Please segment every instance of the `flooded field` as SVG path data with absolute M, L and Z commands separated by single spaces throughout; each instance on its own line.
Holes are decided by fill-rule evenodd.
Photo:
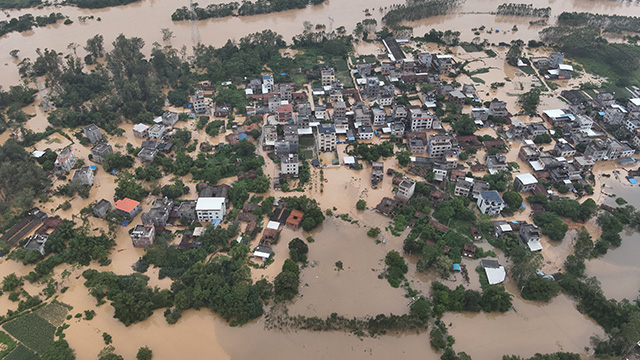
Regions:
M 185 4 L 169 1 L 143 0 L 133 4 L 105 9 L 81 9 L 70 7 L 48 7 L 41 9 L 28 9 L 6 12 L 12 16 L 30 13 L 34 15 L 47 15 L 52 12 L 60 12 L 70 17 L 75 23 L 68 25 L 59 24 L 22 33 L 10 33 L 0 38 L 0 64 L 4 65 L 3 75 L 0 79 L 0 84 L 6 87 L 19 81 L 16 67 L 17 61 L 10 57 L 9 52 L 14 49 L 20 49 L 20 58 L 36 58 L 36 49 L 53 48 L 63 52 L 69 43 L 84 45 L 87 39 L 97 34 L 104 35 L 106 50 L 110 50 L 110 42 L 120 34 L 142 37 L 147 45 L 144 51 L 149 52 L 152 43 L 169 44 L 178 49 L 186 46 L 188 53 L 197 42 L 220 46 L 229 39 L 233 41 L 254 32 L 270 29 L 282 35 L 288 41 L 304 29 L 303 22 L 309 21 L 315 24 L 326 24 L 329 31 L 343 25 L 350 33 L 357 22 L 366 19 L 364 9 L 370 9 L 371 17 L 380 23 L 386 7 L 404 2 L 399 0 L 330 0 L 323 4 L 302 9 L 262 15 L 202 20 L 193 24 L 187 21 L 177 22 L 170 21 L 173 10 Z M 537 39 L 542 26 L 529 26 L 529 17 L 496 16 L 488 13 L 496 10 L 503 0 L 477 1 L 467 0 L 456 13 L 409 23 L 414 29 L 414 34 L 421 35 L 433 28 L 444 30 L 453 29 L 461 32 L 461 41 L 471 41 L 475 36 L 470 28 L 484 26 L 502 31 L 491 34 L 482 33 L 480 37 L 485 38 L 491 43 L 508 42 L 514 39 Z M 536 7 L 552 7 L 552 21 L 561 11 L 585 11 L 607 14 L 640 15 L 640 7 L 634 3 L 603 0 L 599 1 L 587 0 L 559 1 L 538 0 L 531 2 Z M 161 28 L 169 28 L 175 36 L 167 43 L 162 41 Z M 78 16 L 94 16 L 94 20 L 78 21 Z M 199 2 L 203 7 L 210 3 L 221 3 L 225 0 Z M 510 31 L 515 24 L 519 31 Z
M 637 258 L 640 253 L 640 235 L 637 231 L 626 229 L 621 233 L 622 241 L 621 247 L 608 251 L 603 257 L 586 262 L 586 272 L 588 276 L 596 276 L 600 282 L 605 295 L 618 300 L 626 299 L 635 300 L 640 294 L 640 263 Z M 615 201 L 616 197 L 624 198 L 631 205 L 640 210 L 640 186 L 632 185 L 624 178 L 627 172 L 618 167 L 620 173 L 619 180 L 613 176 L 609 178 L 601 177 L 603 189 L 602 203 L 614 207 L 618 206 Z M 608 194 L 614 194 L 617 196 L 611 198 Z M 607 173 L 614 175 L 612 171 Z

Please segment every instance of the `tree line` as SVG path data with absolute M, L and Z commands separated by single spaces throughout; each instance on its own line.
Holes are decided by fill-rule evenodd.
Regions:
M 31 14 L 25 14 L 18 17 L 7 20 L 0 21 L 0 36 L 13 32 L 23 32 L 32 30 L 35 27 L 43 27 L 48 25 L 57 23 L 60 20 L 67 17 L 60 13 L 52 13 L 47 16 L 34 16 Z
M 522 16 L 532 17 L 536 17 L 549 18 L 551 11 L 551 7 L 541 8 L 534 8 L 532 4 L 512 3 L 504 3 L 499 5 L 496 13 L 499 15 Z
M 173 21 L 179 21 L 195 19 L 200 20 L 211 18 L 219 18 L 231 16 L 247 16 L 277 12 L 295 9 L 302 9 L 306 7 L 308 3 L 315 5 L 322 4 L 325 0 L 257 0 L 253 2 L 244 0 L 241 4 L 237 2 L 233 2 L 218 4 L 210 4 L 203 8 L 196 5 L 192 9 L 185 6 L 174 11 L 171 17 Z
M 407 0 L 405 4 L 399 5 L 395 7 L 384 15 L 382 21 L 388 26 L 392 27 L 404 21 L 413 21 L 421 19 L 445 14 L 457 7 L 461 2 L 457 0 Z

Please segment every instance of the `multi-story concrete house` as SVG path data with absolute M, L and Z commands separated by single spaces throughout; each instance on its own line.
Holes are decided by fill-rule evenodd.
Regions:
M 93 171 L 90 166 L 83 166 L 75 171 L 73 176 L 72 181 L 84 185 L 92 186 L 94 179 L 94 175 Z
M 201 91 L 196 91 L 192 98 L 193 109 L 196 114 L 205 114 L 210 112 L 210 109 L 208 105 L 205 100 L 204 93 Z
M 148 138 L 148 134 L 149 126 L 141 123 L 140 123 L 133 126 L 133 130 L 134 136 L 140 138 L 144 139 Z
M 140 247 L 149 248 L 153 246 L 155 239 L 155 228 L 153 224 L 143 224 L 145 225 L 138 224 L 133 230 L 130 235 L 132 241 L 133 247 Z
M 162 139 L 163 136 L 165 132 L 165 128 L 164 125 L 160 124 L 154 124 L 148 131 L 149 138 L 152 139 Z
M 437 54 L 433 60 L 433 63 L 435 67 L 439 74 L 447 74 L 452 71 L 454 65 L 454 61 L 452 56 L 447 54 Z
M 477 201 L 477 205 L 480 211 L 484 214 L 492 216 L 498 215 L 505 207 L 505 203 L 498 192 L 494 190 L 490 191 L 487 191 L 480 193 L 480 196 Z
M 70 146 L 63 149 L 58 155 L 55 161 L 54 170 L 55 174 L 60 174 L 68 172 L 72 169 L 76 162 L 76 158 Z
M 514 189 L 519 192 L 528 192 L 533 191 L 536 187 L 538 183 L 537 179 L 531 173 L 527 173 L 517 175 L 514 181 Z
M 608 148 L 607 156 L 609 160 L 615 160 L 620 158 L 629 157 L 634 154 L 635 150 L 625 143 L 623 143 L 615 139 L 608 139 L 606 143 Z
M 222 220 L 226 214 L 226 203 L 225 198 L 221 197 L 199 197 L 196 204 L 196 214 L 198 221 L 205 222 L 211 222 L 222 221 Z
M 298 155 L 296 154 L 289 154 L 281 157 L 280 168 L 280 174 L 286 176 L 298 177 L 299 172 L 299 168 Z
M 113 153 L 113 149 L 112 146 L 106 143 L 99 143 L 92 147 L 91 152 L 92 160 L 97 163 L 102 163 L 102 160 L 103 162 L 105 156 L 110 153 Z
M 609 149 L 607 145 L 604 141 L 600 140 L 594 140 L 588 144 L 583 154 L 585 158 L 589 158 L 593 160 L 593 161 L 597 161 L 608 160 L 607 154 L 608 156 Z
M 278 124 L 287 124 L 291 123 L 293 116 L 293 106 L 290 104 L 286 104 L 278 106 L 276 114 L 276 117 Z
M 384 109 L 378 108 L 373 108 L 372 111 L 373 122 L 373 126 L 382 126 L 386 125 L 387 121 L 386 120 L 386 113 Z
M 144 224 L 151 224 L 162 227 L 166 226 L 171 212 L 174 206 L 174 202 L 166 197 L 154 200 L 151 207 L 148 211 L 141 214 L 141 219 Z
M 103 137 L 101 133 L 99 128 L 94 124 L 90 124 L 90 125 L 85 126 L 83 130 L 85 137 L 93 144 L 95 144 L 103 140 Z
M 428 111 L 426 111 L 420 108 L 412 108 L 409 110 L 410 116 L 410 126 L 411 132 L 425 131 L 432 128 L 435 115 Z
M 370 77 L 366 79 L 365 89 L 364 87 L 365 92 L 365 96 L 368 98 L 375 98 L 380 94 L 381 90 L 381 86 L 380 82 L 382 82 L 376 77 Z
M 335 126 L 332 124 L 325 123 L 321 123 L 318 127 L 317 141 L 316 145 L 318 150 L 324 152 L 330 152 L 336 150 L 337 138 Z
M 398 191 L 397 189 L 396 197 L 403 201 L 408 201 L 412 196 L 414 194 L 416 183 L 415 181 L 407 177 L 404 177 L 398 186 Z
M 326 86 L 331 86 L 335 83 L 336 79 L 335 69 L 332 67 L 327 67 L 325 66 L 321 71 L 321 82 L 323 87 Z
M 458 150 L 458 146 L 457 142 L 453 136 L 446 134 L 437 134 L 429 136 L 427 147 L 427 151 L 430 157 L 439 157 L 443 156 L 446 152 Z

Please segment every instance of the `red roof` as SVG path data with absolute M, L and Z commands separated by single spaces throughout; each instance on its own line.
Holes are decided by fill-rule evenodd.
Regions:
M 290 104 L 286 104 L 278 107 L 277 110 L 279 112 L 292 112 L 293 110 L 293 106 Z
M 125 198 L 115 202 L 115 209 L 123 211 L 129 213 L 133 210 L 140 204 L 139 202 L 129 198 Z
M 288 225 L 296 227 L 299 226 L 300 223 L 304 215 L 304 212 L 296 209 L 292 210 L 289 216 L 286 221 Z

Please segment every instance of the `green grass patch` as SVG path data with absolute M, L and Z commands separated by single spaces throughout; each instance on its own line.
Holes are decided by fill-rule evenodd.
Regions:
M 465 43 L 461 45 L 460 46 L 467 52 L 479 52 L 483 50 L 482 47 L 479 46 L 474 44 L 469 43 Z
M 452 229 L 454 229 L 457 233 L 458 234 L 466 239 L 469 243 L 473 243 L 472 239 L 471 238 L 470 228 L 471 222 L 458 219 L 452 218 L 449 222 L 448 226 Z M 446 222 L 445 225 L 447 225 Z
M 628 80 L 630 84 L 640 85 L 640 69 L 628 72 L 623 76 L 619 75 L 607 62 L 594 59 L 578 57 L 572 57 L 571 60 L 580 64 L 581 64 L 585 71 L 608 79 L 610 83 L 615 84 L 619 79 L 623 77 Z
M 4 332 L 0 331 L 0 344 L 2 344 L 2 346 L 0 346 L 0 359 L 4 358 L 4 357 L 12 351 L 17 345 L 16 341 Z
M 490 70 L 490 68 L 486 68 L 480 68 L 469 72 L 469 76 L 471 76 L 479 74 L 488 73 Z
M 291 81 L 295 83 L 298 86 L 302 86 L 307 82 L 307 78 L 306 75 L 302 74 L 296 74 L 291 76 Z
M 478 273 L 479 277 L 479 281 L 481 285 L 481 287 L 489 286 L 489 284 L 487 276 L 485 271 L 483 267 L 479 265 L 479 266 L 476 267 L 476 272 Z
M 314 137 L 310 136 L 301 136 L 299 140 L 299 144 L 300 148 L 313 148 L 315 144 L 315 140 Z
M 497 57 L 497 55 L 493 50 L 489 49 L 485 49 L 484 51 L 486 55 L 492 58 Z
M 534 70 L 531 66 L 527 66 L 519 69 L 523 71 L 523 72 L 529 75 L 531 75 L 535 74 L 535 68 Z
M 616 99 L 620 98 L 624 98 L 628 99 L 633 97 L 633 96 L 625 87 L 621 87 L 616 85 L 612 83 L 606 83 L 600 90 L 600 92 L 606 92 L 615 93 L 615 95 Z
M 586 89 L 582 91 L 589 96 L 595 99 L 597 96 L 597 94 L 595 90 L 593 89 Z
M 68 305 L 61 303 L 57 301 L 53 301 L 33 312 L 51 324 L 56 327 L 60 326 L 64 321 L 68 313 L 72 308 Z
M 306 159 L 312 159 L 313 155 L 313 151 L 311 150 L 301 150 L 300 152 L 301 158 Z
M 53 341 L 56 327 L 34 313 L 30 313 L 19 317 L 3 325 L 3 327 L 8 333 L 28 347 L 39 353 L 44 352 Z
M 474 76 L 470 77 L 471 80 L 477 83 L 485 84 L 485 81 L 483 79 L 476 77 L 472 77 Z
M 4 360 L 38 360 L 39 358 L 37 355 L 23 345 L 21 343 L 17 348 L 7 356 Z
M 376 56 L 372 55 L 365 55 L 359 57 L 359 60 L 362 61 L 369 63 L 376 63 L 377 61 L 377 60 Z

